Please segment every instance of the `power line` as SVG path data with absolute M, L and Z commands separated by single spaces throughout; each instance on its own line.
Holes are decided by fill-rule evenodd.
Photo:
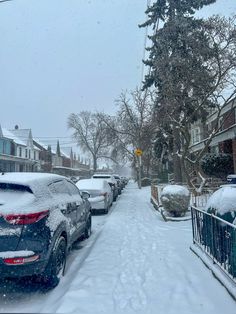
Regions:
M 0 0 L 0 3 L 11 1 L 14 1 L 12 0 Z

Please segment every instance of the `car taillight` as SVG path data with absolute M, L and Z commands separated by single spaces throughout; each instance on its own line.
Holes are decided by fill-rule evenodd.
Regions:
M 37 222 L 48 215 L 49 211 L 47 210 L 48 211 L 37 212 L 39 213 L 25 214 L 15 214 L 7 215 L 3 216 L 3 217 L 8 223 L 16 225 L 23 225 L 32 224 Z
M 33 262 L 39 259 L 39 255 L 33 255 L 35 256 L 25 257 L 21 257 L 7 258 L 3 259 L 4 263 L 8 265 L 21 265 L 26 263 Z
M 100 196 L 102 196 L 106 197 L 107 196 L 107 192 L 103 193 L 101 193 Z

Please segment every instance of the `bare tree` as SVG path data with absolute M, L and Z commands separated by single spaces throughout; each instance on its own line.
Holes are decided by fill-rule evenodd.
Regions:
M 83 151 L 88 153 L 91 155 L 93 162 L 93 168 L 94 172 L 97 170 L 98 164 L 97 165 L 98 159 L 106 158 L 113 159 L 110 155 L 112 142 L 108 132 L 107 131 L 107 127 L 105 123 L 100 120 L 98 113 L 92 113 L 88 111 L 83 111 L 78 114 L 73 113 L 69 116 L 68 121 L 68 127 L 74 130 L 73 136 L 76 140 L 78 144 L 82 149 Z
M 105 123 L 110 131 L 110 135 L 114 138 L 114 151 L 122 158 L 127 157 L 132 163 L 133 167 L 142 167 L 138 163 L 134 150 L 138 148 L 143 151 L 143 162 L 142 169 L 146 170 L 146 174 L 148 175 L 150 170 L 150 161 L 152 157 L 152 143 L 151 141 L 154 130 L 154 124 L 152 119 L 153 107 L 153 94 L 149 91 L 142 92 L 144 91 L 137 89 L 130 93 L 122 92 L 120 96 L 116 102 L 118 106 L 118 111 L 115 117 L 104 114 L 100 114 L 101 121 Z

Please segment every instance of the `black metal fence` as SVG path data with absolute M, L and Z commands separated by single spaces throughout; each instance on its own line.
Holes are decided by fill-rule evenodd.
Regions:
M 191 207 L 192 220 L 193 236 L 193 242 L 199 246 L 212 259 L 214 263 L 218 264 L 223 271 L 236 283 L 236 226 L 212 214 L 210 214 L 194 207 Z

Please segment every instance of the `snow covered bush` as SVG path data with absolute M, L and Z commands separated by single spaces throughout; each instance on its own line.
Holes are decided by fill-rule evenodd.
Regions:
M 144 187 L 152 185 L 151 184 L 151 179 L 147 177 L 143 177 L 145 178 L 142 178 L 141 182 L 141 186 Z
M 185 187 L 178 185 L 169 185 L 165 187 L 164 188 L 161 193 L 161 201 L 164 208 L 167 212 L 176 217 L 184 216 L 188 208 L 190 200 L 190 194 L 189 190 Z
M 207 154 L 203 157 L 201 161 L 201 165 L 202 169 L 206 175 L 211 176 L 217 177 L 223 179 L 225 179 L 227 175 L 234 172 L 233 167 L 233 162 L 232 155 L 228 154 L 218 153 L 220 154 Z

